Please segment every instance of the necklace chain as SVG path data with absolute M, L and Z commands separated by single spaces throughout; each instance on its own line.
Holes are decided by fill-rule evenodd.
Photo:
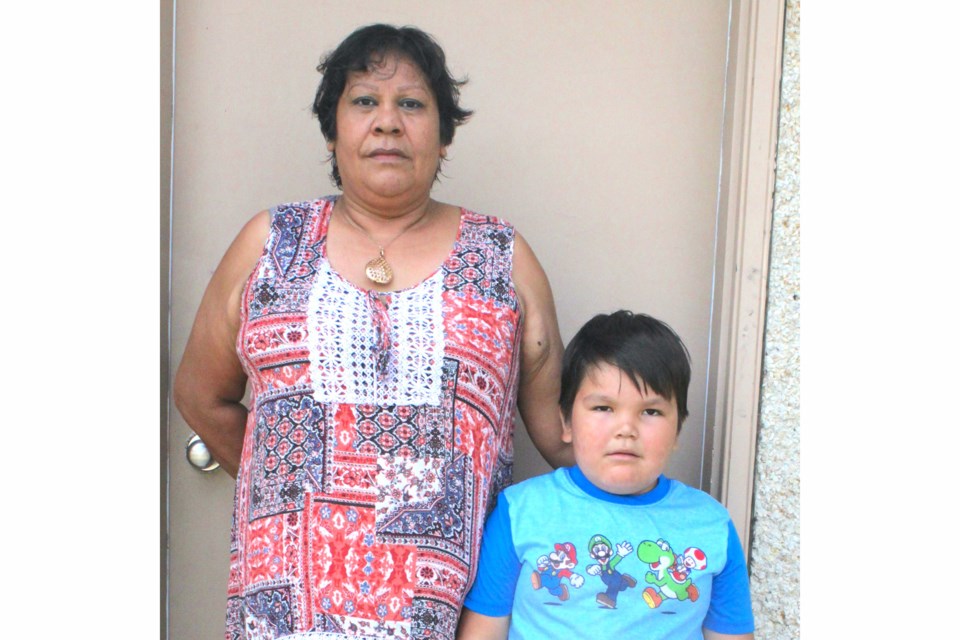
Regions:
M 431 208 L 429 203 L 423 213 L 386 243 L 382 244 L 376 241 L 370 233 L 358 224 L 346 210 L 345 206 L 340 212 L 350 225 L 365 235 L 372 243 L 378 247 L 379 255 L 366 263 L 365 268 L 365 273 L 368 279 L 378 284 L 385 285 L 390 283 L 393 278 L 393 270 L 385 258 L 385 250 L 400 237 L 425 218 Z

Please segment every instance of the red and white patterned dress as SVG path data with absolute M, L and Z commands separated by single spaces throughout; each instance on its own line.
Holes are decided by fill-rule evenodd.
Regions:
M 236 492 L 228 597 L 226 638 L 453 638 L 463 597 L 474 576 L 483 522 L 493 496 L 509 482 L 519 357 L 520 307 L 511 281 L 514 229 L 498 219 L 462 210 L 457 242 L 439 270 L 415 287 L 385 294 L 359 289 L 332 270 L 326 258 L 325 240 L 335 197 L 282 205 L 271 210 L 272 229 L 263 254 L 244 291 L 238 350 L 251 384 L 251 401 Z

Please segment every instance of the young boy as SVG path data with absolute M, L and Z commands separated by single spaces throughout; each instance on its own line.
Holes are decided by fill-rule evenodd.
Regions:
M 592 318 L 573 338 L 564 355 L 560 404 L 564 441 L 573 445 L 576 464 L 505 489 L 487 522 L 476 580 L 466 599 L 457 638 L 463 640 L 502 638 L 548 639 L 613 638 L 676 639 L 753 638 L 753 622 L 746 565 L 736 532 L 725 508 L 708 495 L 663 475 L 687 411 L 690 364 L 687 349 L 669 326 L 648 316 L 621 311 Z

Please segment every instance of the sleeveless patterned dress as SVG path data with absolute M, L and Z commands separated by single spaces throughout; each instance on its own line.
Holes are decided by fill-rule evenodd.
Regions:
M 332 270 L 325 256 L 325 239 L 335 197 L 274 207 L 270 237 L 244 292 L 237 348 L 251 385 L 251 402 L 236 489 L 227 612 L 226 638 L 453 638 L 462 601 L 475 573 L 483 522 L 495 494 L 510 481 L 519 356 L 520 308 L 512 282 L 513 228 L 500 220 L 463 210 L 455 246 L 439 270 L 415 287 L 383 295 L 358 288 Z

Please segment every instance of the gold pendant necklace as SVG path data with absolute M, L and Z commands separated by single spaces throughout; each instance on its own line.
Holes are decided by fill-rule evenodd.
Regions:
M 393 271 L 391 267 L 384 257 L 384 248 L 380 247 L 379 256 L 367 262 L 365 269 L 365 273 L 368 279 L 376 283 L 383 285 L 389 284 L 392 280 L 393 276 Z
M 343 216 L 351 225 L 362 233 L 374 244 L 378 247 L 379 255 L 365 263 L 365 275 L 371 281 L 380 285 L 387 285 L 393 280 L 393 270 L 385 257 L 385 249 L 422 220 L 430 210 L 429 203 L 422 214 L 388 242 L 383 244 L 378 243 L 369 233 L 353 220 L 352 216 L 347 212 L 345 207 L 340 210 Z

